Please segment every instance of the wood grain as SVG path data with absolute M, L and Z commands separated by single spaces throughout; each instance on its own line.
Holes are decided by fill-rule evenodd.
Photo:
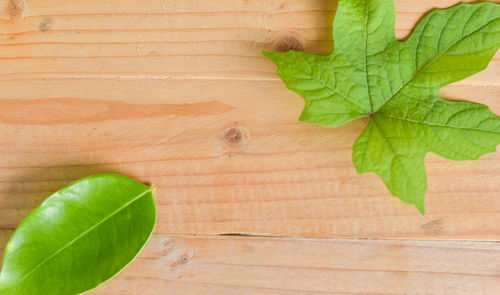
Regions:
M 390 240 L 334 239 L 297 239 L 258 237 L 212 236 L 194 236 L 155 234 L 137 259 L 116 277 L 87 294 L 120 294 L 225 295 L 242 294 L 263 295 L 366 294 L 395 294 L 418 295 L 422 294 L 483 295 L 496 294 L 500 287 L 500 244 L 492 242 Z M 0 230 L 0 250 L 1 252 L 11 231 Z
M 398 294 L 415 295 L 420 294 L 487 295 L 496 294 L 500 287 L 500 247 L 498 243 L 471 242 L 360 240 L 277 239 L 238 237 L 199 237 L 155 235 L 141 256 L 115 278 L 89 294 L 123 294 L 222 295 L 245 294 L 260 295 L 367 294 Z
M 366 122 L 362 120 L 334 129 L 296 122 L 304 103 L 300 97 L 286 89 L 276 76 L 274 65 L 260 55 L 260 51 L 294 47 L 317 53 L 332 51 L 331 25 L 337 1 L 302 0 L 294 1 L 128 1 L 0 0 L 0 110 L 0 228 L 13 229 L 36 205 L 53 192 L 76 179 L 93 173 L 119 172 L 156 185 L 159 210 L 157 233 L 205 234 L 240 233 L 305 237 L 361 237 L 500 240 L 500 153 L 490 154 L 475 162 L 452 162 L 430 154 L 427 158 L 429 185 L 425 217 L 390 195 L 380 180 L 373 174 L 357 175 L 351 161 L 351 147 Z M 443 96 L 453 99 L 466 99 L 489 105 L 494 112 L 500 115 L 500 54 L 486 71 L 443 89 Z M 419 18 L 433 7 L 448 7 L 456 1 L 420 1 L 396 0 L 398 37 L 406 37 Z
M 500 288 L 500 245 L 500 231 L 500 153 L 489 154 L 474 162 L 452 162 L 430 154 L 426 159 L 429 182 L 425 217 L 390 195 L 378 177 L 372 174 L 357 175 L 351 161 L 351 146 L 367 122 L 362 119 L 337 129 L 296 122 L 304 101 L 286 88 L 276 75 L 274 65 L 259 54 L 262 50 L 300 49 L 324 55 L 333 49 L 331 25 L 338 1 L 302 0 L 167 1 L 163 0 L 136 1 L 0 0 L 0 235 L 0 253 L 17 224 L 50 194 L 78 178 L 96 173 L 118 172 L 157 186 L 158 222 L 155 235 L 137 260 L 115 278 L 89 294 L 282 295 L 345 294 L 496 294 Z M 444 88 L 441 95 L 450 99 L 465 99 L 489 105 L 500 116 L 500 53 L 484 72 Z M 396 36 L 406 38 L 417 21 L 432 8 L 455 5 L 456 0 L 396 0 Z M 219 236 L 226 233 L 249 233 L 251 237 Z

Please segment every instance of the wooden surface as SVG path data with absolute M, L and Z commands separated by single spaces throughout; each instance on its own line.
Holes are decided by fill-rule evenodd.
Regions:
M 123 271 L 120 275 L 91 292 L 96 295 L 129 294 L 184 294 L 188 295 L 251 294 L 263 295 L 344 294 L 450 294 L 456 295 L 496 294 L 500 285 L 498 278 L 500 257 L 500 244 L 491 242 L 421 241 L 362 240 L 350 239 L 302 239 L 174 236 L 159 234 L 154 236 L 139 258 Z
M 94 173 L 113 172 L 125 174 L 155 185 L 159 213 L 156 234 L 144 254 L 120 275 L 92 293 L 97 294 L 227 294 L 489 294 L 500 293 L 500 197 L 500 153 L 489 154 L 474 162 L 452 162 L 430 154 L 426 158 L 429 181 L 425 216 L 390 195 L 378 177 L 372 174 L 357 175 L 351 160 L 351 147 L 366 122 L 362 120 L 335 129 L 297 122 L 304 100 L 286 89 L 275 73 L 275 66 L 259 54 L 261 50 L 303 49 L 318 54 L 332 51 L 331 25 L 337 1 L 311 0 L 236 0 L 232 1 L 98 0 L 0 0 L 0 249 L 19 222 L 51 193 L 78 178 Z M 452 99 L 464 99 L 486 104 L 500 115 L 500 53 L 486 71 L 443 89 L 442 96 Z M 432 8 L 453 6 L 454 0 L 425 1 L 397 0 L 397 37 L 405 37 L 423 14 Z M 272 237 L 217 237 L 228 232 Z

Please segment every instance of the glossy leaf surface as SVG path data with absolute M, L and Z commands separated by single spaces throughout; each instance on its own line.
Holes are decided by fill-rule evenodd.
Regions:
M 31 213 L 16 230 L 6 248 L 0 279 L 0 295 L 11 295 L 78 294 L 94 288 L 116 274 L 133 260 L 146 243 L 153 231 L 156 219 L 156 212 L 152 189 L 132 179 L 120 175 L 104 174 L 84 178 L 55 193 Z

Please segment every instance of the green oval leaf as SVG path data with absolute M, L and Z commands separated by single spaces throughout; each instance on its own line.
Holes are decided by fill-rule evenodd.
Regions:
M 104 174 L 84 178 L 53 194 L 26 218 L 17 229 L 7 245 L 0 277 L 0 294 L 38 295 L 49 294 L 78 294 L 94 288 L 115 275 L 136 257 L 153 232 L 156 219 L 156 211 L 152 189 L 134 180 L 120 175 Z

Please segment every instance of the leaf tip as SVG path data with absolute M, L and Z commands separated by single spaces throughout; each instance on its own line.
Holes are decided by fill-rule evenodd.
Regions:
M 261 54 L 272 61 L 275 62 L 276 52 L 266 51 L 261 51 Z
M 308 117 L 308 113 L 307 115 L 306 110 L 304 107 L 304 109 L 298 120 L 300 122 L 309 122 Z
M 422 201 L 423 202 L 414 203 L 413 205 L 418 209 L 421 214 L 421 215 L 425 215 L 425 211 L 424 202 Z
M 277 63 L 278 60 L 279 62 L 279 58 L 282 57 L 283 52 L 264 51 L 263 51 L 261 51 L 262 56 L 263 55 L 274 62 Z
M 267 57 L 270 57 L 268 56 L 272 54 L 272 52 L 268 51 L 261 51 L 261 54 Z

